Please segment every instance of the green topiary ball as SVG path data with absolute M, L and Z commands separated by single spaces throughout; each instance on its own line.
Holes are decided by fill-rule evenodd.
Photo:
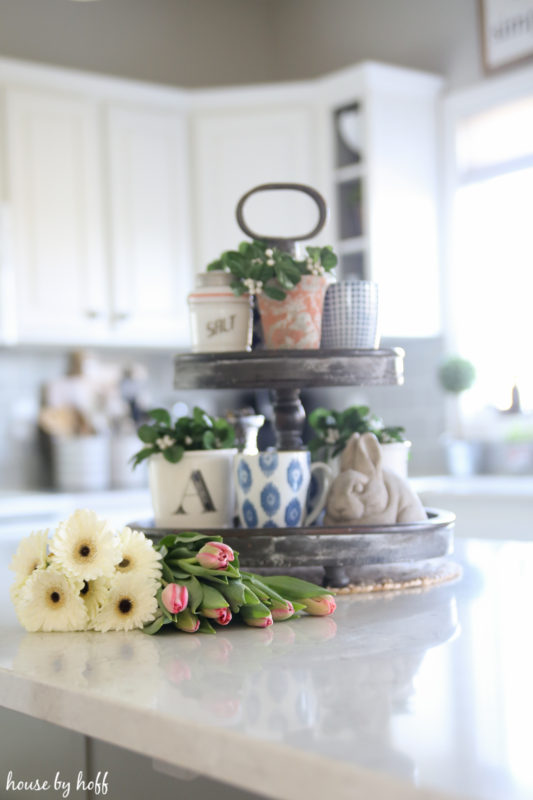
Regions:
M 475 381 L 476 373 L 474 366 L 470 361 L 459 357 L 453 357 L 445 361 L 439 368 L 439 379 L 441 384 L 446 391 L 456 394 L 458 394 L 470 388 Z

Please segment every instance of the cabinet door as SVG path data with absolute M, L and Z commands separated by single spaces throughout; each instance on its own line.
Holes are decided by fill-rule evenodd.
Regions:
M 186 299 L 192 284 L 192 272 L 189 254 L 189 234 L 187 198 L 188 187 L 185 120 L 177 113 L 148 109 L 113 107 L 108 110 L 108 154 L 110 189 L 110 215 L 112 298 L 111 324 L 113 341 L 143 345 L 184 346 L 189 340 L 188 314 Z
M 316 128 L 313 108 L 293 105 L 289 107 L 234 109 L 198 112 L 193 123 L 193 151 L 195 198 L 195 258 L 197 271 L 201 271 L 224 250 L 233 249 L 245 238 L 235 219 L 235 209 L 238 201 L 243 194 L 256 185 L 269 182 L 299 182 L 316 185 Z M 289 235 L 306 232 L 313 228 L 317 216 L 315 207 L 309 199 L 291 192 L 256 195 L 245 208 L 245 219 L 256 233 L 267 235 Z
M 101 188 L 98 111 L 94 103 L 72 96 L 36 90 L 11 89 L 6 92 L 8 197 L 16 297 L 18 341 L 64 343 L 100 341 L 107 331 L 107 305 L 101 210 Z

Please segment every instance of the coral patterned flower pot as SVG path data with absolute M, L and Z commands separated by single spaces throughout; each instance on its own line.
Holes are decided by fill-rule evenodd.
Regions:
M 322 315 L 325 295 L 328 285 L 328 278 L 323 276 L 303 275 L 296 287 L 287 293 L 286 299 L 282 301 L 273 300 L 261 293 L 257 298 L 262 325 L 265 346 L 269 349 L 318 349 L 320 345 Z

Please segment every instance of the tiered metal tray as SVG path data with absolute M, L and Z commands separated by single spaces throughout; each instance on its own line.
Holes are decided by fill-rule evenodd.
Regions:
M 428 520 L 423 522 L 378 526 L 316 527 L 289 529 L 233 529 L 223 533 L 225 541 L 239 551 L 242 565 L 259 568 L 323 568 L 325 585 L 340 586 L 363 579 L 371 571 L 373 579 L 392 575 L 400 568 L 403 577 L 431 573 L 453 549 L 453 532 L 455 517 L 451 512 L 427 508 Z M 175 387 L 179 389 L 238 389 L 267 388 L 272 390 L 278 450 L 295 450 L 303 448 L 302 437 L 305 415 L 300 399 L 300 390 L 304 388 L 365 385 L 370 386 L 399 385 L 403 383 L 403 350 L 398 348 L 371 350 L 257 350 L 250 353 L 179 354 L 175 362 Z M 150 523 L 132 523 L 151 537 L 156 539 L 172 531 L 150 527 Z
M 272 390 L 278 448 L 282 450 L 301 449 L 305 413 L 300 400 L 300 390 L 304 388 L 365 385 L 370 386 L 399 385 L 403 384 L 403 365 L 404 351 L 400 348 L 370 350 L 256 350 L 249 353 L 243 352 L 207 354 L 179 354 L 175 361 L 175 387 L 181 389 L 246 389 L 267 388 Z

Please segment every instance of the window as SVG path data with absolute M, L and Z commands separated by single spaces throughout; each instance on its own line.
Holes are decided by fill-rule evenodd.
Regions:
M 448 317 L 456 351 L 474 363 L 477 373 L 476 383 L 466 399 L 471 410 L 489 405 L 504 409 L 510 405 L 513 385 L 518 385 L 523 410 L 533 410 L 533 93 L 514 101 L 500 103 L 486 110 L 461 116 L 455 124 L 455 158 L 456 178 L 451 217 L 451 259 L 452 275 Z

